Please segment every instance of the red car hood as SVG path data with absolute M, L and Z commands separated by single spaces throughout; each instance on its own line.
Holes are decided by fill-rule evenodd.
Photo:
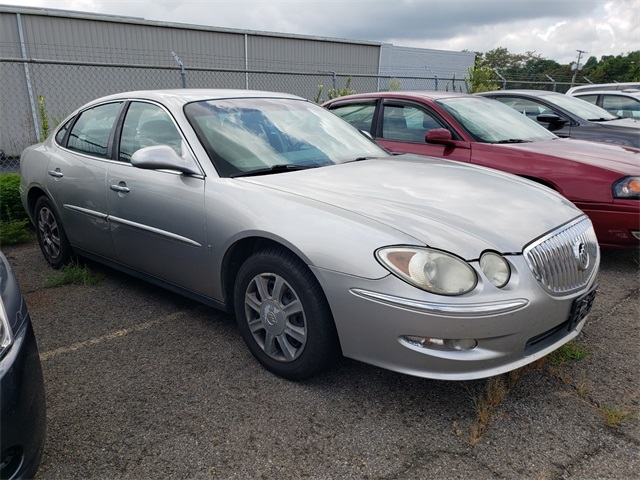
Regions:
M 526 143 L 503 144 L 499 146 L 506 148 L 526 152 L 537 155 L 546 155 L 587 164 L 621 174 L 621 176 L 630 175 L 640 175 L 640 149 L 618 145 L 594 142 L 574 139 L 555 139 L 551 140 Z

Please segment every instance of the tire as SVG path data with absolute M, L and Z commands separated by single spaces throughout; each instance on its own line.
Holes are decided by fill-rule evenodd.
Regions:
M 326 298 L 318 282 L 310 270 L 298 257 L 282 249 L 272 248 L 255 253 L 245 261 L 238 273 L 234 287 L 234 307 L 239 329 L 247 346 L 256 359 L 270 372 L 290 380 L 300 380 L 316 375 L 330 366 L 340 355 L 339 343 L 332 315 Z
M 72 261 L 72 250 L 63 227 L 54 208 L 47 197 L 41 196 L 37 201 L 35 207 L 35 224 L 38 242 L 44 256 L 47 261 L 53 268 L 58 269 Z

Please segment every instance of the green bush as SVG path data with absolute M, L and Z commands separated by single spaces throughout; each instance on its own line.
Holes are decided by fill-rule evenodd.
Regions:
M 28 216 L 23 207 L 20 198 L 19 192 L 20 178 L 19 174 L 12 173 L 10 174 L 0 174 L 0 221 L 4 222 L 11 221 L 28 220 Z
M 19 193 L 20 176 L 17 174 L 0 174 L 0 245 L 5 244 L 10 244 L 21 243 L 29 241 L 33 238 L 33 234 L 29 229 L 29 220 L 27 214 L 22 205 Z
M 29 228 L 30 222 L 25 220 L 21 220 L 19 221 L 4 221 L 0 222 L 0 245 L 23 243 L 30 241 L 34 238 L 34 233 Z

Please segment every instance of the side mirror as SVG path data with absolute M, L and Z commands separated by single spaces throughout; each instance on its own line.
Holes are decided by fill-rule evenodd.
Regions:
M 166 145 L 158 145 L 141 148 L 134 153 L 131 158 L 131 164 L 136 167 L 141 169 L 160 170 L 175 170 L 185 174 L 201 175 L 201 172 L 196 167 L 193 162 L 179 156 L 174 149 Z
M 428 143 L 447 145 L 450 146 L 454 144 L 451 133 L 448 129 L 442 128 L 437 128 L 426 131 L 425 140 Z
M 556 114 L 541 114 L 536 117 L 537 122 L 548 124 L 546 128 L 550 131 L 554 131 L 562 129 L 568 121 Z

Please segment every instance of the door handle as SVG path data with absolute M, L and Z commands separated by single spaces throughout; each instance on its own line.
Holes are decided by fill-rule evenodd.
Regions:
M 65 175 L 58 169 L 54 170 L 49 170 L 48 173 L 51 176 L 57 178 L 61 178 Z
M 127 187 L 123 185 L 112 185 L 111 184 L 110 189 L 119 193 L 129 193 L 130 191 L 131 190 Z

